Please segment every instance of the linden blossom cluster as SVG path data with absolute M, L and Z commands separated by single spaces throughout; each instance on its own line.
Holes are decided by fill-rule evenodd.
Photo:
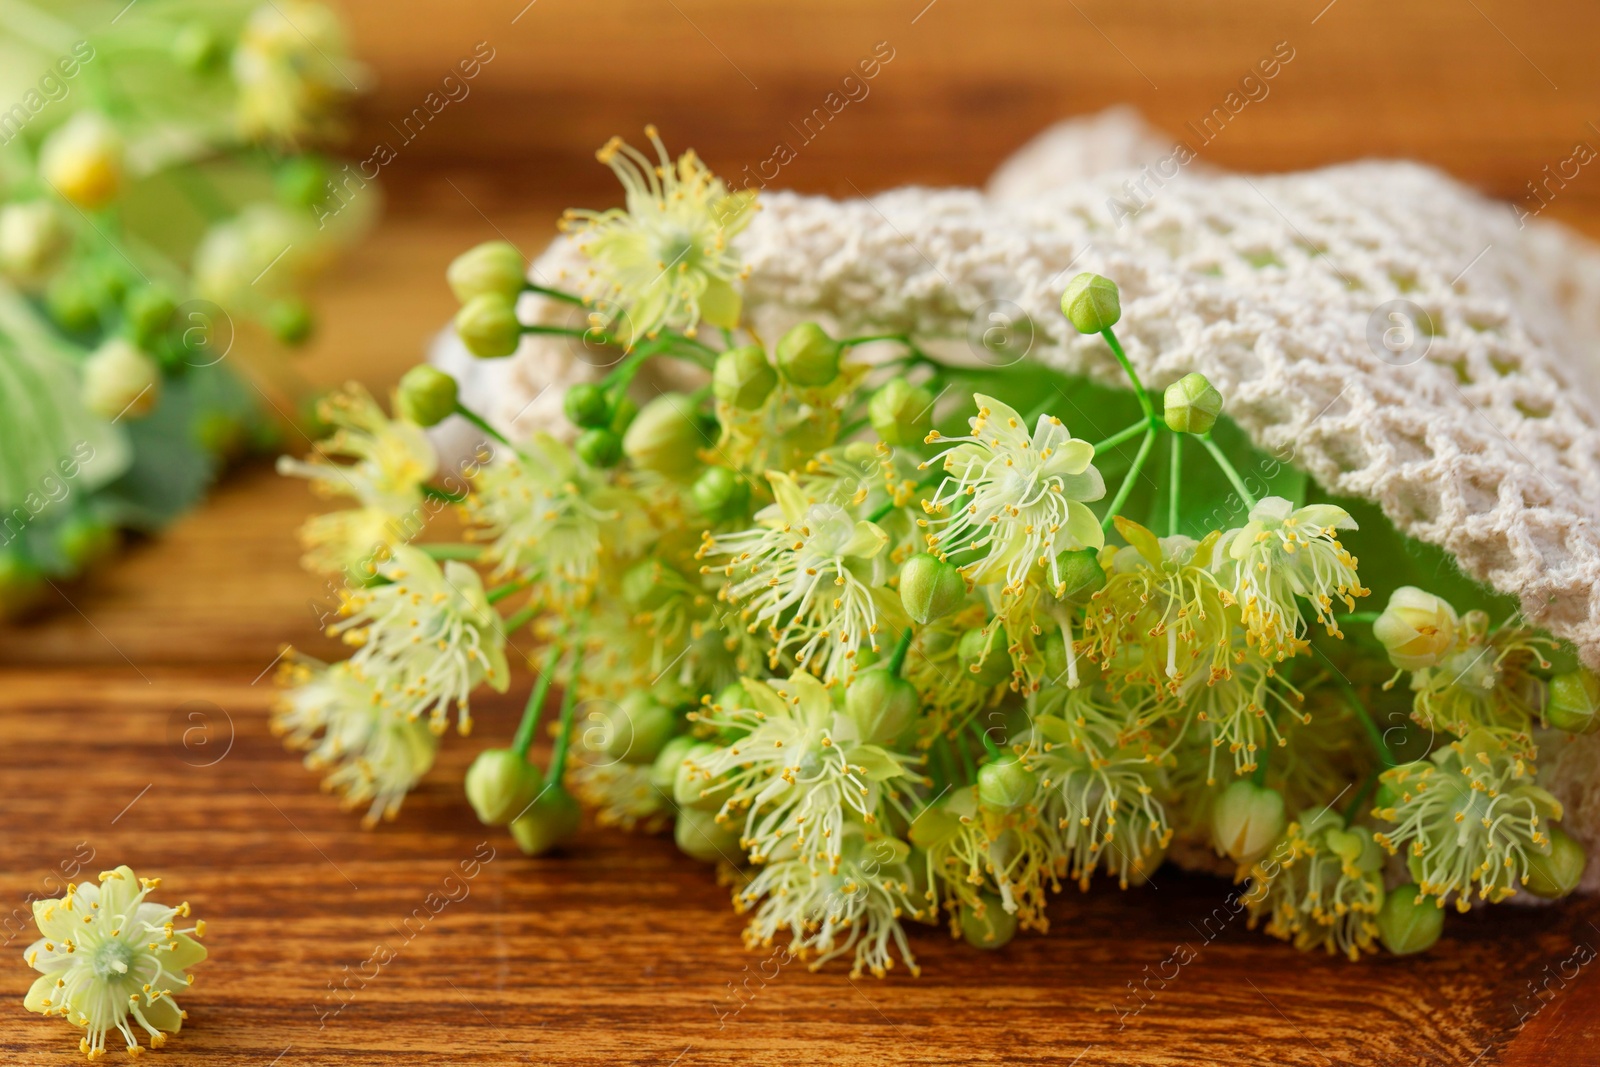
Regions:
M 1423 951 L 1439 937 L 1445 900 L 1568 893 L 1583 869 L 1583 850 L 1555 826 L 1560 806 L 1534 783 L 1534 726 L 1592 731 L 1600 687 L 1588 672 L 1555 672 L 1544 639 L 1513 618 L 1497 626 L 1410 586 L 1379 613 L 1354 610 L 1368 591 L 1341 537 L 1357 525 L 1344 507 L 1250 494 L 1214 431 L 1225 399 L 1200 373 L 1147 392 L 1115 335 L 1121 297 L 1109 278 L 1080 274 L 1061 295 L 1065 319 L 1122 365 L 1140 416 L 1098 443 L 1077 437 L 1048 400 L 1028 413 L 979 388 L 900 332 L 841 338 L 808 321 L 768 343 L 742 321 L 737 236 L 755 205 L 687 154 L 674 162 L 651 130 L 658 162 L 612 141 L 600 154 L 623 178 L 628 208 L 567 215 L 591 268 L 579 293 L 533 284 L 510 245 L 480 245 L 450 266 L 463 342 L 485 359 L 513 353 L 526 333 L 569 335 L 618 349 L 610 373 L 565 394 L 574 443 L 543 433 L 511 443 L 461 402 L 454 379 L 428 366 L 405 375 L 388 420 L 354 392 L 330 408 L 345 466 L 289 466 L 359 505 L 314 521 L 310 567 L 345 571 L 354 585 L 333 632 L 356 648 L 340 665 L 293 658 L 277 722 L 350 802 L 389 816 L 430 765 L 450 708 L 465 722 L 469 691 L 508 686 L 507 646 L 537 650 L 537 680 L 514 738 L 481 751 L 465 779 L 475 813 L 536 854 L 573 839 L 584 803 L 602 825 L 672 832 L 684 853 L 724 868 L 753 947 L 780 940 L 814 965 L 846 957 L 855 973 L 916 966 L 908 924 L 940 922 L 978 948 L 1001 946 L 1020 928 L 1045 930 L 1049 894 L 1104 873 L 1126 888 L 1143 882 L 1175 847 L 1214 849 L 1250 881 L 1244 904 L 1277 937 L 1346 954 Z M 453 415 L 468 418 L 504 445 L 456 497 L 467 533 L 455 543 L 385 543 L 380 562 L 361 572 L 382 513 L 439 491 L 423 429 Z M 1375 727 L 1367 703 L 1393 668 L 1410 675 L 1415 715 L 1434 740 L 1403 763 Z M 1185 537 L 1183 519 L 1227 512 L 1196 496 L 1187 452 L 1245 503 L 1236 523 Z M 653 358 L 699 367 L 702 388 L 648 396 L 637 371 Z M 1156 479 L 1167 506 L 1164 536 L 1126 515 L 1137 483 Z M 530 290 L 571 308 L 569 324 L 523 325 L 516 304 Z M 1386 853 L 1403 851 L 1413 881 L 1399 885 Z M 554 684 L 564 690 L 554 724 L 540 727 Z M 554 739 L 542 768 L 530 756 L 541 732 Z M 870 342 L 896 353 L 868 362 L 856 350 Z

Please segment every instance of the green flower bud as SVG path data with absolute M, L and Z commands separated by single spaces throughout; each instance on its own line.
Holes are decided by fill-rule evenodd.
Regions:
M 1098 553 L 1093 548 L 1061 552 L 1057 557 L 1056 563 L 1061 577 L 1062 588 L 1058 595 L 1060 599 L 1083 603 L 1106 584 L 1106 573 L 1099 561 Z
M 1535 896 L 1547 899 L 1556 899 L 1568 895 L 1577 887 L 1583 876 L 1587 863 L 1587 855 L 1583 846 L 1559 827 L 1550 827 L 1550 852 L 1547 856 L 1531 850 L 1528 854 L 1528 873 L 1522 887 Z
M 934 395 L 923 386 L 914 386 L 902 378 L 894 378 L 877 391 L 869 400 L 868 413 L 872 427 L 882 441 L 893 446 L 909 446 L 923 443 L 932 427 Z
M 81 334 L 96 331 L 99 325 L 99 307 L 96 295 L 87 280 L 75 272 L 58 274 L 47 287 L 45 300 L 47 308 L 52 319 L 67 332 Z
M 576 800 L 559 785 L 553 785 L 543 791 L 527 810 L 510 823 L 511 834 L 521 850 L 531 856 L 541 855 L 572 838 L 576 833 L 581 821 L 581 810 Z
M 114 338 L 102 344 L 83 364 L 83 400 L 90 411 L 108 420 L 123 418 L 138 418 L 148 414 L 154 409 L 160 395 L 160 375 L 158 366 L 151 358 L 124 339 Z
M 712 465 L 706 469 L 694 483 L 690 494 L 695 506 L 705 518 L 714 523 L 745 515 L 748 508 L 750 496 L 749 485 L 745 478 L 729 468 Z
M 721 859 L 734 864 L 742 859 L 742 851 L 739 847 L 739 835 L 737 831 L 716 821 L 716 813 L 691 809 L 683 809 L 678 812 L 674 829 L 674 839 L 680 850 L 691 858 L 707 863 L 715 863 Z
M 1164 394 L 1164 418 L 1168 427 L 1176 432 L 1202 434 L 1210 432 L 1223 408 L 1224 401 L 1221 393 L 1199 372 L 1191 372 L 1168 386 Z
M 960 907 L 959 923 L 963 937 L 970 946 L 983 949 L 999 949 L 1013 938 L 1018 927 L 1018 920 L 1016 916 L 1005 911 L 1002 900 L 991 893 L 981 893 L 982 908 L 978 911 L 964 904 Z
M 733 407 L 748 410 L 760 407 L 777 383 L 777 375 L 761 346 L 752 344 L 727 350 L 717 358 L 713 375 L 713 391 L 717 399 Z
M 166 333 L 176 309 L 176 302 L 169 290 L 157 285 L 143 285 L 129 291 L 123 302 L 124 315 L 131 330 L 136 344 L 143 347 L 151 347 Z
M 490 241 L 478 245 L 455 258 L 446 270 L 447 282 L 458 300 L 464 305 L 481 295 L 492 295 L 512 304 L 525 286 L 526 264 L 522 254 L 506 241 Z
M 307 342 L 312 335 L 315 323 L 311 310 L 304 301 L 292 298 L 276 301 L 267 309 L 265 323 L 272 334 L 283 344 L 297 347 Z
M 927 553 L 919 553 L 911 556 L 902 564 L 899 575 L 899 589 L 902 602 L 907 612 L 914 621 L 923 625 L 954 612 L 965 602 L 967 591 L 965 582 L 956 566 Z
M 578 456 L 589 466 L 599 469 L 606 469 L 614 466 L 621 460 L 623 453 L 623 441 L 615 432 L 607 428 L 591 428 L 583 431 L 574 443 L 574 449 Z
M 292 207 L 311 208 L 323 202 L 329 193 L 329 177 L 327 168 L 320 159 L 310 156 L 300 156 L 288 160 L 276 172 L 274 182 L 277 193 L 282 201 Z
M 1600 729 L 1600 679 L 1586 669 L 1580 668 L 1571 672 L 1555 676 L 1550 680 L 1545 715 L 1547 725 L 1574 734 L 1588 734 Z
M 429 364 L 420 364 L 413 367 L 402 376 L 397 393 L 397 408 L 402 417 L 420 426 L 429 427 L 436 425 L 455 412 L 459 394 L 457 382 L 451 375 Z
M 673 800 L 680 808 L 707 811 L 717 811 L 733 790 L 729 784 L 712 782 L 696 764 L 717 752 L 719 747 L 709 742 L 697 742 L 687 750 L 674 775 L 673 788 Z
M 812 321 L 795 325 L 783 335 L 776 347 L 776 357 L 779 369 L 787 380 L 803 387 L 820 387 L 831 383 L 838 375 L 842 348 L 838 342 L 828 336 L 819 325 Z
M 620 435 L 624 435 L 639 412 L 638 404 L 630 397 L 625 394 L 616 399 L 614 409 L 609 428 Z
M 1385 948 L 1397 955 L 1407 955 L 1425 951 L 1438 941 L 1444 921 L 1442 901 L 1422 896 L 1419 886 L 1408 882 L 1388 891 L 1376 919 L 1380 939 Z
M 55 532 L 57 548 L 75 572 L 80 572 L 114 553 L 119 541 L 117 530 L 106 522 L 86 512 L 78 512 L 62 522 Z
M 650 785 L 659 793 L 670 798 L 673 794 L 673 788 L 679 767 L 689 750 L 697 743 L 694 738 L 688 735 L 679 735 L 670 739 L 665 743 L 651 767 L 649 774 Z
M 630 567 L 622 576 L 621 592 L 624 603 L 634 612 L 645 612 L 657 610 L 672 598 L 674 591 L 667 568 L 656 558 L 648 557 Z
M 747 708 L 751 707 L 749 693 L 741 683 L 735 682 L 724 687 L 718 694 L 714 703 L 724 708 Z
M 1120 318 L 1120 302 L 1118 286 L 1109 279 L 1092 273 L 1081 273 L 1070 281 L 1061 298 L 1061 308 L 1064 315 L 1081 334 L 1093 334 L 1115 325 Z
M 203 74 L 218 70 L 226 56 L 226 51 L 217 33 L 202 22 L 192 21 L 181 26 L 172 41 L 171 56 L 180 66 L 193 72 Z
M 906 680 L 881 668 L 861 671 L 846 690 L 844 701 L 846 712 L 856 724 L 863 741 L 870 744 L 891 745 L 902 736 L 915 720 L 920 708 L 920 699 L 916 688 Z
M 455 316 L 454 323 L 458 335 L 471 353 L 480 358 L 500 358 L 513 354 L 519 346 L 521 337 L 521 325 L 512 302 L 501 294 L 483 293 L 473 297 L 464 304 Z
M 31 202 L 9 204 L 0 210 L 0 270 L 24 282 L 39 280 L 57 265 L 70 242 L 70 236 L 55 204 L 45 199 Z
M 993 634 L 986 635 L 981 629 L 974 628 L 962 634 L 958 647 L 958 655 L 962 667 L 972 674 L 974 681 L 985 687 L 992 687 L 1010 679 L 1012 675 L 1012 663 L 1003 635 Z
M 628 428 L 623 440 L 623 450 L 637 467 L 653 471 L 681 481 L 699 467 L 698 449 L 707 444 L 690 398 L 682 394 L 665 393 L 646 403 Z
M 1239 779 L 1230 784 L 1217 800 L 1213 809 L 1212 826 L 1215 848 L 1241 865 L 1249 865 L 1265 854 L 1282 835 L 1286 827 L 1284 800 L 1280 793 L 1256 784 L 1248 779 Z
M 15 618 L 34 606 L 39 600 L 47 586 L 39 570 L 19 554 L 14 552 L 0 551 L 0 619 Z
M 512 749 L 486 749 L 477 756 L 466 773 L 464 786 L 467 798 L 481 822 L 491 826 L 506 825 L 523 813 L 539 794 L 544 784 L 542 771 Z
M 1005 753 L 978 768 L 978 794 L 981 802 L 992 808 L 1007 812 L 1019 810 L 1033 799 L 1038 785 L 1038 776 L 1026 767 L 1017 755 Z
M 653 764 L 665 744 L 677 729 L 677 721 L 671 710 L 661 704 L 649 692 L 636 690 L 624 696 L 618 704 L 598 703 L 587 712 L 586 725 L 579 738 L 582 748 L 603 760 L 611 762 L 624 761 L 631 764 Z
M 564 397 L 563 406 L 567 418 L 576 426 L 582 428 L 599 428 L 608 427 L 612 418 L 611 403 L 604 388 L 597 383 L 579 383 L 570 387 Z
M 1414 671 L 1438 665 L 1456 648 L 1459 620 L 1453 607 L 1441 598 L 1413 586 L 1404 586 L 1395 590 L 1385 608 L 1373 625 L 1374 637 L 1387 649 L 1391 662 L 1398 668 Z

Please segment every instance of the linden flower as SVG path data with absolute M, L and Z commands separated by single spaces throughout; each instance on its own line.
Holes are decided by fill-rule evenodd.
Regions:
M 1376 951 L 1377 916 L 1385 897 L 1383 880 L 1384 854 L 1372 836 L 1359 828 L 1345 829 L 1342 818 L 1327 808 L 1309 810 L 1287 827 L 1282 845 L 1252 867 L 1250 885 L 1245 894 L 1252 928 L 1262 915 L 1268 916 L 1266 931 L 1304 950 L 1321 945 L 1330 953 L 1341 952 L 1354 962 L 1365 952 Z
M 908 845 L 887 837 L 870 837 L 856 824 L 847 828 L 836 868 L 820 872 L 796 856 L 767 864 L 733 897 L 738 910 L 756 909 L 743 936 L 748 948 L 770 947 L 779 932 L 790 933 L 789 953 L 803 960 L 817 952 L 809 967 L 815 971 L 832 959 L 854 951 L 851 977 L 859 977 L 864 969 L 881 978 L 895 965 L 891 949 L 897 950 L 914 976 L 920 973 L 900 922 L 905 915 L 918 920 L 924 915 L 914 902 Z
M 705 533 L 696 558 L 723 557 L 729 560 L 722 569 L 728 580 L 719 594 L 726 602 L 739 603 L 751 634 L 764 623 L 774 644 L 768 658 L 775 669 L 783 652 L 793 646 L 796 668 L 813 670 L 831 684 L 854 674 L 856 657 L 863 644 L 879 652 L 877 636 L 883 617 L 898 618 L 898 599 L 882 587 L 889 535 L 873 522 L 855 519 L 842 507 L 830 501 L 810 503 L 787 473 L 767 473 L 777 501 L 757 514 L 758 528 L 725 535 Z
M 43 936 L 24 952 L 25 961 L 41 974 L 25 996 L 25 1009 L 45 1015 L 60 1015 L 87 1032 L 78 1046 L 92 1061 L 104 1056 L 107 1035 L 114 1028 L 122 1034 L 131 1055 L 141 1054 L 133 1024 L 148 1032 L 150 1047 L 161 1048 L 187 1017 L 172 998 L 173 990 L 193 983 L 184 972 L 206 958 L 207 952 L 196 939 L 204 935 L 204 921 L 179 930 L 174 921 L 191 915 L 187 902 L 171 908 L 145 900 L 160 879 L 138 879 L 127 865 L 99 874 L 99 884 L 70 884 L 64 898 L 33 901 L 34 920 Z
M 531 574 L 570 597 L 581 598 L 599 577 L 603 553 L 625 558 L 641 550 L 654 532 L 642 502 L 632 492 L 612 486 L 579 464 L 564 445 L 542 432 L 523 445 L 526 455 L 501 455 L 496 462 L 478 468 L 466 506 L 473 522 L 482 528 L 474 534 L 491 542 L 486 559 L 496 564 L 495 576 Z
M 1329 634 L 1342 637 L 1332 609 L 1334 596 L 1343 601 L 1348 610 L 1354 610 L 1354 598 L 1367 595 L 1356 574 L 1356 559 L 1337 541 L 1336 530 L 1357 528 L 1355 521 L 1340 507 L 1321 503 L 1296 509 L 1285 498 L 1267 496 L 1254 506 L 1244 527 L 1226 532 L 1219 547 L 1220 562 L 1232 561 L 1233 594 L 1240 604 L 1244 625 L 1265 657 L 1282 660 L 1304 648 L 1306 625 L 1294 598 L 1306 599 Z
M 343 99 L 356 89 L 340 68 L 349 65 L 342 27 L 336 14 L 323 4 L 299 0 L 277 0 L 257 8 L 247 21 L 233 55 L 233 76 L 239 88 L 238 123 L 248 138 L 292 144 L 308 139 L 325 137 L 337 131 L 335 116 Z
M 1031 435 L 1014 409 L 988 396 L 974 394 L 979 414 L 969 420 L 972 436 L 944 439 L 934 430 L 925 440 L 957 442 L 921 467 L 940 460 L 946 475 L 922 509 L 932 518 L 918 520 L 919 526 L 939 528 L 925 538 L 930 549 L 944 558 L 954 552 L 983 551 L 982 558 L 961 568 L 970 580 L 979 584 L 1005 578 L 1004 593 L 1019 594 L 1032 565 L 1044 567 L 1059 593 L 1063 581 L 1056 557 L 1064 550 L 1102 547 L 1105 538 L 1098 519 L 1085 503 L 1104 496 L 1104 482 L 1092 462 L 1094 450 L 1090 443 L 1072 437 L 1057 417 L 1041 415 Z
M 951 936 L 960 936 L 960 915 L 963 908 L 982 914 L 985 907 L 982 895 L 989 891 L 1000 898 L 1004 911 L 1018 917 L 1020 926 L 1044 932 L 1049 924 L 1044 912 L 1046 882 L 1054 890 L 1060 890 L 1049 845 L 1040 832 L 1039 821 L 1031 816 L 994 818 L 981 807 L 976 786 L 952 790 L 944 800 L 924 808 L 911 822 L 909 837 L 925 853 L 926 897 L 933 913 L 942 895 L 950 916 Z
M 346 661 L 328 666 L 308 657 L 287 656 L 277 678 L 280 685 L 287 687 L 274 706 L 271 727 L 291 749 L 307 751 L 304 761 L 308 769 L 329 771 L 323 782 L 324 788 L 341 796 L 347 811 L 368 804 L 362 823 L 370 829 L 381 819 L 394 819 L 404 799 L 433 765 L 438 745 L 437 735 L 425 724 L 399 711 Z
M 450 703 L 456 704 L 461 734 L 470 732 L 469 694 L 479 683 L 487 681 L 497 692 L 504 692 L 510 683 L 501 619 L 490 605 L 477 572 L 463 562 L 449 561 L 442 568 L 421 550 L 403 544 L 377 570 L 387 583 L 353 592 L 343 591 L 340 613 L 348 617 L 328 629 L 359 649 L 349 660 L 352 670 L 412 721 L 427 713 L 434 733 L 443 733 Z
M 754 191 L 732 192 L 689 150 L 673 164 L 653 125 L 645 130 L 659 158 L 656 162 L 614 137 L 597 154 L 598 160 L 610 166 L 626 190 L 626 209 L 566 211 L 561 228 L 576 231 L 579 246 L 592 262 L 590 299 L 620 304 L 625 310 L 631 340 L 655 335 L 662 327 L 682 329 L 692 337 L 700 320 L 729 330 L 738 326 L 742 298 L 733 283 L 743 275 L 743 266 L 728 245 L 748 224 L 757 206 Z
M 892 809 L 905 813 L 893 788 L 919 779 L 910 768 L 913 759 L 861 741 L 854 719 L 835 709 L 829 693 L 814 677 L 798 672 L 787 681 L 769 684 L 746 678 L 742 684 L 752 706 L 748 708 L 713 707 L 690 715 L 692 720 L 745 734 L 726 746 L 685 762 L 690 777 L 701 777 L 718 796 L 726 796 L 716 820 L 727 825 L 744 812 L 741 844 L 756 863 L 788 851 L 811 864 L 838 873 L 847 821 L 857 817 L 871 827 Z
M 1373 809 L 1375 816 L 1398 825 L 1393 831 L 1374 835 L 1391 854 L 1405 848 L 1408 865 L 1423 894 L 1437 897 L 1441 907 L 1452 892 L 1459 911 L 1468 911 L 1471 887 L 1477 884 L 1480 898 L 1496 903 L 1512 895 L 1528 877 L 1531 853 L 1548 855 L 1552 838 L 1541 828 L 1541 819 L 1560 820 L 1563 807 L 1550 793 L 1533 784 L 1532 769 L 1485 730 L 1474 730 L 1431 755 L 1430 761 L 1405 764 L 1386 771 L 1381 775 L 1380 806 Z
M 276 467 L 280 474 L 307 478 L 319 495 L 353 497 L 363 506 L 313 517 L 300 530 L 307 568 L 320 572 L 345 572 L 366 578 L 394 547 L 409 540 L 408 519 L 422 501 L 422 486 L 437 470 L 437 456 L 424 430 L 412 423 L 387 417 L 365 388 L 353 383 L 321 401 L 318 415 L 336 429 L 315 447 L 315 457 L 309 461 L 280 456 Z M 334 457 L 352 459 L 353 463 L 334 463 Z
M 1414 693 L 1413 718 L 1429 727 L 1462 736 L 1480 727 L 1507 741 L 1527 744 L 1543 698 L 1540 681 L 1530 672 L 1535 664 L 1547 670 L 1550 666 L 1543 653 L 1552 643 L 1512 621 L 1490 632 L 1488 615 L 1480 610 L 1467 612 L 1454 629 L 1454 644 L 1436 665 L 1414 670 L 1410 681 Z

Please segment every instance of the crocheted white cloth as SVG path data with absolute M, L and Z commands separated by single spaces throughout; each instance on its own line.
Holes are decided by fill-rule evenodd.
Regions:
M 1467 572 L 1519 600 L 1531 620 L 1574 643 L 1588 666 L 1600 665 L 1600 249 L 1558 225 L 1534 220 L 1522 228 L 1512 211 L 1419 164 L 1366 162 L 1286 175 L 1243 176 L 1188 165 L 1131 113 L 1118 111 L 1053 127 L 998 170 L 988 191 L 907 188 L 852 202 L 774 192 L 738 245 L 752 270 L 745 289 L 747 314 L 767 338 L 804 316 L 848 330 L 905 329 L 965 353 L 967 333 L 1011 320 L 1016 345 L 1035 358 L 1115 384 L 1124 380 L 1100 338 L 1073 334 L 1057 309 L 1062 286 L 1086 269 L 1114 278 L 1122 292 L 1121 340 L 1146 384 L 1157 390 L 1189 371 L 1203 371 L 1227 397 L 1227 413 L 1266 451 L 1284 454 L 1334 492 L 1373 500 L 1403 532 L 1447 549 Z M 565 344 L 530 339 L 512 360 L 473 365 L 467 393 L 512 431 L 559 427 L 562 386 L 598 375 Z M 559 239 L 534 266 L 546 279 L 577 271 L 576 250 Z M 1407 301 L 1424 311 L 1433 328 L 1406 339 L 1405 324 L 1382 311 L 1390 301 Z M 1600 743 L 1581 738 L 1561 754 L 1564 767 L 1600 764 Z M 1583 795 L 1586 840 L 1600 840 L 1600 785 Z M 566 322 L 568 309 L 530 296 L 524 319 Z M 443 340 L 434 357 L 454 370 L 473 363 L 452 340 Z

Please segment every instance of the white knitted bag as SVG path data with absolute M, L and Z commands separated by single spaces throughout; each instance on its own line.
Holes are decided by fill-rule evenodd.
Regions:
M 1118 110 L 1049 129 L 998 169 L 987 190 L 907 188 L 852 202 L 772 192 L 737 247 L 752 270 L 745 288 L 746 316 L 768 337 L 804 316 L 850 331 L 907 330 L 965 351 L 968 333 L 1010 329 L 1010 350 L 1114 384 L 1124 381 L 1100 339 L 1071 332 L 1057 309 L 1062 286 L 1074 274 L 1088 269 L 1115 279 L 1123 294 L 1119 338 L 1146 384 L 1158 389 L 1189 371 L 1203 371 L 1227 397 L 1227 412 L 1264 451 L 1286 454 L 1330 491 L 1374 501 L 1403 532 L 1449 551 L 1467 573 L 1518 599 L 1531 620 L 1573 643 L 1587 665 L 1600 669 L 1600 251 L 1557 223 L 1527 222 L 1433 169 L 1413 164 L 1364 162 L 1287 175 L 1244 176 L 1186 164 L 1130 111 Z M 579 346 L 530 337 L 511 360 L 474 362 L 452 337 L 440 337 L 433 359 L 463 377 L 466 396 L 512 433 L 560 429 L 564 387 L 604 374 Z M 1541 777 L 1569 806 L 1566 826 L 1600 855 L 1600 738 L 1549 741 Z M 548 281 L 582 271 L 574 246 L 562 238 L 538 258 L 533 274 Z M 570 308 L 529 295 L 523 321 L 569 322 Z M 1409 334 L 1405 308 L 1430 326 Z

